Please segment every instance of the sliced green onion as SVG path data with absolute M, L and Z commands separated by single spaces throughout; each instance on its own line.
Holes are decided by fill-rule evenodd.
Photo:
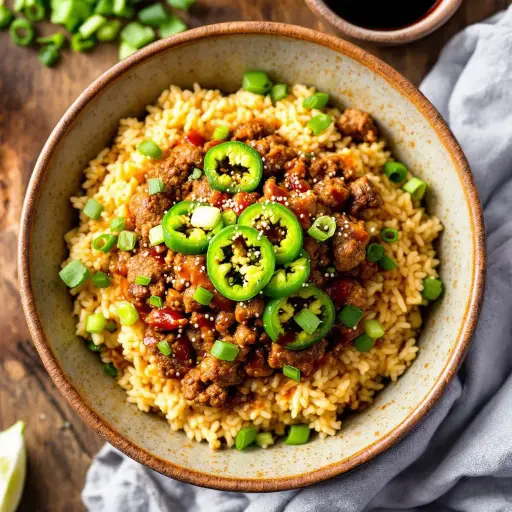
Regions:
M 120 250 L 125 251 L 129 251 L 133 250 L 136 244 L 137 240 L 137 236 L 134 232 L 123 230 L 119 234 L 117 245 Z
M 194 227 L 201 228 L 205 230 L 211 230 L 217 225 L 221 218 L 221 212 L 219 208 L 212 206 L 199 206 L 195 208 L 190 219 L 190 224 Z
M 164 243 L 164 236 L 162 224 L 157 226 L 155 226 L 149 230 L 149 237 L 150 245 L 153 246 L 159 245 L 163 243 Z
M 62 0 L 51 2 L 51 23 L 64 25 L 68 31 L 73 32 L 90 16 L 92 8 L 92 4 L 84 0 Z
M 88 341 L 87 343 L 87 347 L 90 351 L 95 352 L 100 352 L 101 350 L 101 343 L 100 345 L 96 345 L 93 341 Z
M 86 266 L 78 260 L 73 260 L 65 266 L 59 273 L 59 276 L 66 285 L 71 288 L 74 288 L 84 283 L 89 277 L 90 273 Z
M 286 445 L 300 445 L 305 444 L 309 441 L 310 433 L 310 429 L 308 425 L 291 425 L 287 437 L 284 441 Z
M 301 378 L 301 374 L 300 370 L 290 365 L 284 365 L 283 370 L 283 374 L 287 377 L 297 382 L 300 382 Z
M 430 301 L 436 300 L 442 294 L 443 290 L 443 284 L 441 280 L 433 277 L 427 277 L 423 282 L 423 289 L 421 295 L 426 299 Z
M 113 0 L 99 0 L 96 5 L 94 11 L 95 13 L 105 15 L 110 15 L 114 14 L 113 8 L 114 4 Z
M 162 157 L 163 151 L 154 141 L 150 140 L 146 140 L 139 144 L 137 150 L 143 155 L 149 157 L 153 159 L 158 159 Z
M 113 41 L 117 38 L 119 33 L 121 29 L 121 22 L 117 20 L 111 20 L 99 28 L 96 34 L 98 41 L 103 42 L 108 42 Z
M 108 364 L 104 364 L 103 369 L 106 374 L 111 377 L 116 378 L 118 374 L 118 372 L 114 365 L 111 363 L 106 363 Z
M 86 317 L 86 331 L 90 333 L 101 333 L 105 329 L 107 321 L 103 314 L 92 314 Z
M 139 318 L 139 314 L 135 306 L 129 302 L 123 300 L 117 308 L 117 313 L 120 319 L 122 324 L 128 326 L 133 325 Z
M 385 333 L 384 329 L 381 323 L 375 319 L 365 321 L 364 325 L 366 334 L 373 339 L 381 338 Z
M 41 21 L 45 18 L 46 12 L 45 6 L 39 1 L 31 1 L 29 5 L 28 1 L 23 11 L 25 15 L 29 20 L 33 22 L 37 22 Z
M 14 43 L 19 46 L 28 46 L 32 43 L 35 38 L 36 33 L 34 28 L 32 24 L 27 20 L 22 18 L 18 18 L 13 21 L 10 25 L 9 29 L 9 33 Z
M 98 288 L 106 288 L 110 286 L 110 280 L 109 276 L 105 273 L 101 271 L 98 271 L 93 275 L 92 280 L 94 286 Z
M 153 178 L 148 180 L 148 191 L 150 195 L 153 195 L 157 193 L 163 192 L 165 188 L 164 184 L 161 178 Z
M 242 88 L 247 91 L 257 94 L 267 94 L 271 87 L 271 83 L 266 73 L 262 71 L 247 71 L 243 76 Z
M 201 178 L 203 172 L 202 170 L 198 168 L 194 168 L 193 172 L 190 174 L 189 179 L 190 180 L 197 180 Z
M 188 26 L 177 16 L 170 16 L 167 22 L 160 25 L 159 29 L 160 37 L 162 38 L 166 38 L 179 33 L 187 30 Z
M 174 8 L 183 10 L 187 10 L 194 4 L 196 0 L 167 0 L 170 6 Z
M 336 268 L 334 266 L 331 266 L 327 267 L 326 271 L 331 274 L 337 273 L 336 272 Z
M 384 164 L 384 173 L 392 182 L 397 183 L 401 183 L 406 179 L 408 170 L 406 166 L 402 162 L 389 161 Z
M 235 445 L 238 451 L 243 450 L 256 441 L 257 429 L 253 427 L 245 427 L 240 429 L 237 434 L 235 440 Z
M 48 67 L 53 67 L 58 61 L 60 56 L 60 52 L 58 48 L 52 45 L 47 46 L 43 47 L 39 50 L 39 61 L 44 65 Z
M 288 95 L 288 88 L 286 84 L 279 83 L 272 86 L 270 94 L 271 98 L 271 100 L 275 103 L 278 101 L 285 99 Z
M 119 60 L 123 60 L 136 52 L 138 49 L 122 41 L 119 46 Z
M 140 275 L 141 276 L 136 276 L 135 280 L 135 284 L 142 286 L 148 286 L 151 282 L 151 277 Z
M 3 5 L 0 5 L 0 29 L 6 28 L 10 25 L 14 18 L 14 13 L 7 7 Z
M 126 14 L 128 14 L 130 10 L 128 5 L 127 4 L 127 0 L 113 0 L 113 4 L 112 11 L 113 9 L 113 14 L 115 14 L 122 17 L 126 17 Z
M 320 324 L 321 320 L 310 310 L 304 307 L 294 318 L 295 322 L 305 331 L 309 334 L 313 334 Z
M 169 345 L 168 341 L 164 340 L 157 343 L 157 347 L 162 354 L 166 356 L 170 356 L 172 352 L 171 348 Z
M 94 220 L 99 220 L 102 212 L 104 208 L 99 202 L 91 198 L 89 198 L 82 211 L 85 215 Z
M 217 140 L 223 140 L 227 138 L 229 134 L 229 129 L 227 126 L 223 125 L 224 126 L 220 126 L 216 127 L 215 132 L 214 130 L 213 138 Z
M 115 235 L 109 234 L 102 234 L 94 239 L 93 244 L 92 243 L 94 249 L 100 251 L 104 253 L 108 253 L 114 246 L 116 242 L 117 238 Z
M 329 100 L 329 94 L 321 92 L 318 92 L 304 99 L 303 103 L 303 107 L 309 109 L 323 109 L 327 104 Z
M 385 255 L 378 261 L 378 263 L 383 270 L 388 271 L 394 270 L 394 269 L 398 267 L 398 264 L 391 258 Z
M 163 307 L 163 302 L 162 298 L 158 296 L 152 295 L 149 299 L 149 304 L 157 308 L 159 308 Z
M 84 52 L 89 50 L 93 48 L 96 44 L 96 39 L 93 37 L 88 38 L 84 38 L 80 33 L 74 33 L 71 38 L 71 47 L 73 51 L 78 52 Z
M 354 346 L 357 351 L 362 352 L 366 352 L 370 351 L 373 347 L 374 343 L 374 339 L 369 336 L 368 334 L 364 333 L 356 338 L 354 341 Z
M 168 13 L 161 4 L 157 3 L 149 6 L 140 10 L 137 16 L 140 22 L 146 25 L 154 26 L 158 26 L 164 23 L 168 20 Z
M 193 299 L 200 304 L 205 306 L 209 305 L 212 300 L 214 296 L 213 294 L 204 288 L 200 286 L 198 286 L 193 296 Z
M 64 34 L 60 33 L 55 33 L 48 36 L 40 37 L 37 38 L 36 41 L 39 44 L 46 45 L 50 45 L 58 49 L 63 48 L 66 42 L 66 38 Z
M 373 243 L 368 246 L 366 251 L 367 259 L 368 261 L 373 262 L 377 262 L 381 260 L 384 256 L 385 250 L 384 252 L 384 248 L 381 244 L 375 243 Z
M 362 317 L 364 313 L 361 309 L 349 304 L 342 309 L 342 310 L 339 316 L 339 320 L 346 326 L 350 328 L 355 327 Z
M 113 321 L 108 321 L 106 325 L 105 330 L 106 330 L 111 333 L 115 332 L 117 329 L 117 324 Z
M 399 234 L 397 230 L 393 228 L 386 228 L 381 231 L 381 237 L 384 242 L 391 243 L 398 241 Z
M 326 129 L 332 124 L 333 120 L 329 115 L 321 113 L 315 116 L 308 121 L 307 126 L 313 133 L 314 135 L 318 135 Z
M 126 223 L 126 221 L 124 217 L 115 217 L 110 223 L 110 228 L 115 232 L 119 232 L 124 230 Z
M 14 0 L 14 2 L 13 7 L 16 12 L 22 12 L 26 5 L 26 0 Z
M 228 211 L 224 211 L 221 215 L 221 218 L 225 226 L 233 225 L 237 223 L 237 216 L 233 210 L 226 210 Z
M 126 43 L 135 48 L 139 49 L 154 41 L 156 37 L 154 30 L 150 27 L 142 25 L 137 22 L 131 22 L 122 29 L 120 36 L 122 41 Z
M 420 201 L 423 197 L 425 193 L 427 188 L 427 184 L 423 181 L 418 178 L 414 177 L 405 183 L 402 187 L 402 189 L 410 194 L 413 200 Z
M 256 435 L 255 442 L 256 445 L 261 448 L 265 448 L 274 444 L 274 439 L 271 433 L 269 432 L 261 432 Z
M 319 241 L 324 241 L 330 238 L 334 235 L 336 228 L 336 222 L 333 217 L 325 216 L 321 216 L 316 219 L 311 227 L 309 228 L 308 233 L 310 236 Z
M 239 353 L 239 346 L 220 340 L 216 340 L 210 351 L 213 356 L 220 360 L 227 361 L 234 361 Z
M 107 19 L 103 16 L 99 14 L 95 14 L 90 17 L 79 27 L 79 32 L 85 40 L 89 38 L 98 31 L 98 29 L 107 23 Z

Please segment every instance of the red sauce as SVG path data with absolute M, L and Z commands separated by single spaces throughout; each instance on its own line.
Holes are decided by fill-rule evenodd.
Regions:
M 347 298 L 351 292 L 353 288 L 354 284 L 353 280 L 341 278 L 335 280 L 331 283 L 327 287 L 325 291 L 333 301 L 336 307 L 339 307 L 345 304 Z
M 259 198 L 259 194 L 255 193 L 239 192 L 233 196 L 232 200 L 234 204 L 233 209 L 238 216 L 249 206 L 257 202 Z
M 211 199 L 212 205 L 218 208 L 223 209 L 225 206 L 227 202 L 231 200 L 231 195 L 225 192 L 214 191 L 211 196 Z
M 195 320 L 201 330 L 205 329 L 208 330 L 213 331 L 214 329 L 214 322 L 211 320 L 206 318 L 205 315 L 201 314 L 197 314 L 195 318 Z
M 164 265 L 165 263 L 165 259 L 164 254 L 158 252 L 158 249 L 155 247 L 150 247 L 149 252 L 150 256 L 156 260 L 160 265 Z
M 275 342 L 277 344 L 281 346 L 285 346 L 290 343 L 294 342 L 296 337 L 296 333 L 291 332 L 287 332 L 279 336 Z
M 287 182 L 287 186 L 289 190 L 301 192 L 305 192 L 311 189 L 311 187 L 307 181 L 303 179 L 294 179 Z
M 194 130 L 190 130 L 186 135 L 186 139 L 192 144 L 199 147 L 203 147 L 206 141 L 205 137 L 202 136 L 198 131 Z
M 146 318 L 148 314 L 152 311 L 152 308 L 146 303 L 144 303 L 140 305 L 134 304 L 136 305 L 134 305 L 137 310 L 138 311 L 141 318 L 144 319 Z
M 289 196 L 289 191 L 285 188 L 277 185 L 275 179 L 268 179 L 265 183 L 263 187 L 263 192 L 266 200 L 272 200 L 284 204 Z
M 145 320 L 147 324 L 161 329 L 167 331 L 175 330 L 187 324 L 188 320 L 180 313 L 168 307 L 166 307 L 159 309 L 153 309 L 147 316 Z
M 172 346 L 173 356 L 178 360 L 184 362 L 193 359 L 194 353 L 193 348 L 190 341 L 185 337 L 180 337 Z

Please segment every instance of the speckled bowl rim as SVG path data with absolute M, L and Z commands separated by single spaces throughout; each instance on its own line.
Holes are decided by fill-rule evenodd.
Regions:
M 367 462 L 394 444 L 419 422 L 432 407 L 461 364 L 476 326 L 483 298 L 486 259 L 482 210 L 469 165 L 461 149 L 441 116 L 419 90 L 396 71 L 376 57 L 345 41 L 313 30 L 291 25 L 267 22 L 232 22 L 201 27 L 152 44 L 111 68 L 92 83 L 78 98 L 64 115 L 51 134 L 40 155 L 28 186 L 22 214 L 18 250 L 19 282 L 23 308 L 34 343 L 47 370 L 57 387 L 84 420 L 114 446 L 135 460 L 163 474 L 181 481 L 219 490 L 257 492 L 286 490 L 302 487 L 331 478 L 351 470 Z M 394 430 L 347 459 L 306 473 L 290 477 L 257 479 L 223 477 L 186 468 L 152 454 L 117 432 L 115 426 L 108 423 L 83 399 L 60 367 L 47 340 L 37 311 L 30 274 L 30 253 L 31 233 L 39 195 L 44 183 L 48 165 L 55 149 L 88 103 L 101 94 L 105 87 L 117 80 L 128 70 L 140 63 L 170 49 L 202 39 L 215 38 L 238 34 L 267 35 L 302 40 L 321 45 L 348 56 L 382 77 L 419 109 L 429 122 L 448 151 L 459 176 L 471 216 L 471 235 L 473 239 L 475 265 L 472 271 L 470 295 L 464 317 L 459 330 L 456 344 L 444 368 L 426 397 Z

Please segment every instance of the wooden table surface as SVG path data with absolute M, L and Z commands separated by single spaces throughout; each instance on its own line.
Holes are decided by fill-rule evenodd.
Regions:
M 0 36 L 0 298 L 0 321 L 3 326 L 0 338 L 0 431 L 22 418 L 25 422 L 29 459 L 28 476 L 21 511 L 67 511 L 84 510 L 79 497 L 86 471 L 94 455 L 103 444 L 102 438 L 83 423 L 56 389 L 46 372 L 31 341 L 19 301 L 16 266 L 16 243 L 24 192 L 37 156 L 50 132 L 68 107 L 88 84 L 116 62 L 117 49 L 113 46 L 104 45 L 88 55 L 66 53 L 60 65 L 52 71 L 39 64 L 36 51 L 14 46 L 4 31 Z M 451 36 L 469 24 L 482 20 L 509 5 L 510 0 L 464 0 L 462 7 L 446 25 L 425 39 L 403 47 L 389 48 L 365 47 L 371 52 L 379 56 L 417 85 L 436 61 L 440 51 Z M 199 0 L 187 19 L 191 26 L 238 20 L 270 20 L 296 24 L 327 31 L 300 0 Z

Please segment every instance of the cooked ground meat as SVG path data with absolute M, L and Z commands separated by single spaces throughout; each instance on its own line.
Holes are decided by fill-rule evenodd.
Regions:
M 234 325 L 236 321 L 235 314 L 230 311 L 220 311 L 217 315 L 215 321 L 215 328 L 220 334 L 228 333 L 229 329 Z
M 128 272 L 128 263 L 131 257 L 131 253 L 124 251 L 116 251 L 112 257 L 109 264 L 109 271 L 114 274 L 116 274 L 127 277 L 126 276 Z
M 369 114 L 360 110 L 351 108 L 347 108 L 337 121 L 336 124 L 339 131 L 346 136 L 350 136 L 355 142 L 367 142 L 371 143 L 376 141 L 379 136 L 378 130 L 373 120 Z
M 350 196 L 350 191 L 345 185 L 345 181 L 343 178 L 335 177 L 333 178 L 326 178 L 315 184 L 313 188 L 314 192 L 318 195 L 320 201 L 326 206 L 336 210 L 341 209 Z
M 165 278 L 164 276 L 168 269 L 159 259 L 152 256 L 149 251 L 143 250 L 130 258 L 127 264 L 127 271 L 128 287 L 127 291 L 129 300 L 139 303 L 152 295 L 163 296 L 165 289 Z M 140 276 L 148 277 L 152 280 L 149 286 L 143 286 L 135 283 L 136 278 Z
M 350 155 L 340 155 L 336 154 L 321 158 L 317 157 L 313 158 L 309 170 L 310 176 L 314 179 L 320 180 L 326 177 L 342 176 L 347 180 L 351 179 L 354 174 L 353 163 L 351 162 Z
M 286 162 L 295 157 L 297 153 L 294 149 L 289 147 L 284 139 L 277 135 L 271 135 L 264 138 L 255 140 L 249 140 L 247 143 L 256 149 L 263 159 L 264 171 L 265 176 L 271 176 L 283 172 Z
M 361 211 L 368 208 L 376 208 L 382 205 L 382 199 L 378 191 L 365 175 L 364 177 L 359 178 L 350 184 L 350 191 L 352 195 L 352 203 L 350 209 L 350 215 L 356 215 Z
M 250 300 L 241 303 L 237 303 L 235 310 L 235 318 L 237 322 L 241 323 L 245 323 L 254 318 L 259 318 L 262 316 L 264 308 L 264 301 L 261 297 L 256 297 Z
M 367 233 L 364 228 L 364 222 L 356 219 L 345 214 L 334 214 L 337 226 L 333 239 L 333 247 L 336 269 L 341 272 L 345 272 L 354 268 L 364 260 L 366 256 L 366 248 L 369 238 Z
M 183 298 L 183 302 L 186 313 L 190 313 L 196 311 L 201 311 L 204 307 L 193 298 L 194 295 L 197 290 L 197 286 L 190 286 L 184 291 L 182 296 Z
M 378 264 L 376 262 L 372 262 L 365 260 L 358 265 L 357 269 L 357 273 L 359 278 L 364 282 L 369 280 L 378 272 L 379 268 Z
M 214 288 L 206 272 L 206 259 L 205 255 L 188 255 L 177 253 L 173 261 L 173 274 L 174 278 L 173 287 L 182 293 L 188 286 L 201 286 L 210 290 Z
M 183 297 L 181 293 L 176 290 L 172 288 L 168 288 L 166 291 L 166 300 L 165 302 L 167 306 L 178 311 L 184 311 Z
M 161 193 L 150 195 L 145 192 L 141 192 L 132 196 L 129 207 L 130 212 L 134 219 L 136 232 L 146 241 L 149 235 L 149 230 L 153 227 L 160 224 L 165 213 L 172 205 L 171 201 L 167 197 Z
M 264 377 L 272 375 L 274 371 L 269 365 L 267 361 L 267 351 L 263 347 L 259 347 L 252 352 L 244 366 L 244 369 L 247 375 L 251 377 Z
M 270 353 L 268 357 L 268 363 L 271 368 L 281 368 L 285 365 L 290 365 L 300 370 L 302 375 L 306 377 L 312 374 L 316 370 L 318 362 L 325 352 L 327 345 L 327 341 L 323 340 L 306 349 L 298 351 L 289 350 L 275 343 L 272 344 Z
M 196 180 L 192 180 L 191 184 L 191 188 L 188 194 L 184 199 L 189 200 L 193 200 L 207 203 L 211 203 L 211 200 L 214 193 L 210 186 L 206 176 L 203 175 L 200 179 Z
M 327 287 L 325 291 L 331 298 L 338 309 L 347 304 L 352 305 L 363 310 L 367 307 L 367 299 L 366 290 L 357 280 L 350 278 L 344 278 L 339 278 L 330 283 Z
M 269 126 L 267 122 L 261 119 L 255 119 L 241 124 L 233 131 L 232 140 L 236 140 L 243 141 L 259 139 L 266 137 L 273 134 L 274 130 Z
M 236 328 L 235 332 L 233 336 L 234 341 L 238 346 L 242 347 L 246 347 L 252 345 L 258 341 L 258 333 L 256 328 L 252 328 L 242 323 L 239 323 Z

